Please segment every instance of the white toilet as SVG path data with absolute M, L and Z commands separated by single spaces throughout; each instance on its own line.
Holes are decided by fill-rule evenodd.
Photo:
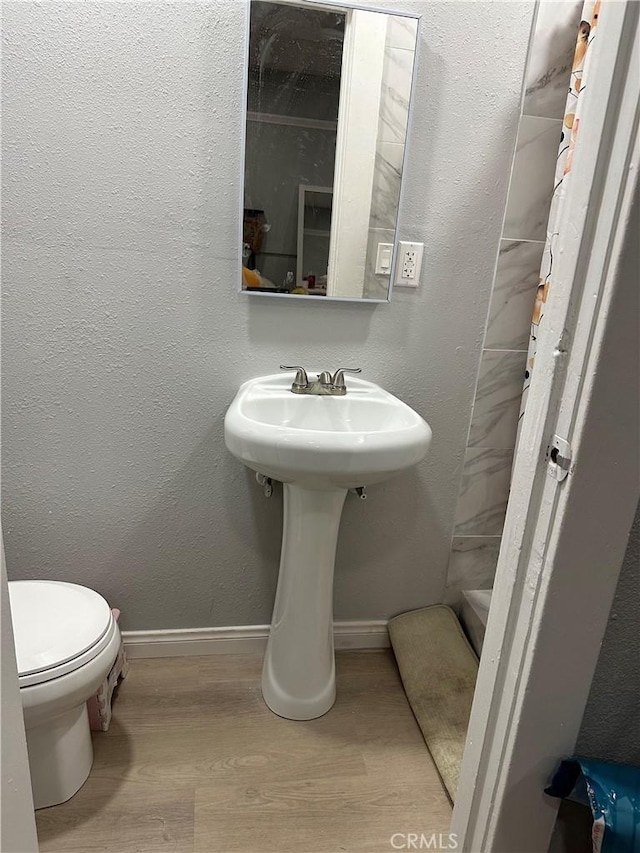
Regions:
M 21 695 L 25 724 L 35 809 L 62 803 L 75 794 L 88 777 L 93 759 L 93 750 L 86 703 L 104 680 L 116 659 L 121 641 L 118 627 L 107 601 L 94 591 L 76 584 L 48 581 L 9 581 L 9 590 Z

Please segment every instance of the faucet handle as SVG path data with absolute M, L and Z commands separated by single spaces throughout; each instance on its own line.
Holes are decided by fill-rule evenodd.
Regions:
M 345 388 L 344 373 L 351 373 L 358 374 L 362 372 L 362 368 L 339 368 L 334 374 L 332 379 L 332 383 L 335 388 Z
M 291 388 L 294 393 L 299 393 L 307 389 L 309 383 L 307 374 L 304 368 L 300 366 L 290 366 L 280 365 L 280 368 L 284 370 L 296 370 L 297 372 Z

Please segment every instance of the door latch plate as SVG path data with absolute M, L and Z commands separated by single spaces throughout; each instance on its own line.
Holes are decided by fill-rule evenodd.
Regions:
M 565 439 L 557 435 L 554 435 L 548 447 L 546 456 L 548 465 L 547 471 L 550 476 L 560 482 L 566 478 L 571 470 L 573 455 L 572 449 L 570 443 Z

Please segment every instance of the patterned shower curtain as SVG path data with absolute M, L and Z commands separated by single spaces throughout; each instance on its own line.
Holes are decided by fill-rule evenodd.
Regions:
M 525 378 L 519 417 L 519 428 L 525 410 L 531 378 L 534 367 L 539 330 L 543 324 L 545 307 L 551 289 L 559 284 L 554 281 L 554 256 L 559 236 L 558 228 L 563 203 L 571 177 L 572 160 L 578 139 L 580 124 L 581 101 L 588 84 L 590 47 L 595 35 L 601 1 L 586 0 L 583 7 L 572 68 L 569 91 L 566 104 L 560 145 L 557 159 L 553 195 L 550 208 L 545 247 L 542 259 L 539 281 L 532 320 Z

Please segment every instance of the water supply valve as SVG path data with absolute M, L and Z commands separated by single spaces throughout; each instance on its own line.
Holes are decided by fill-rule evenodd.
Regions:
M 255 476 L 258 483 L 263 488 L 264 496 L 269 499 L 273 493 L 273 484 L 271 478 L 263 474 L 258 472 Z
M 354 493 L 362 500 L 367 500 L 367 494 L 366 487 L 362 486 L 363 487 L 358 487 L 348 490 Z

